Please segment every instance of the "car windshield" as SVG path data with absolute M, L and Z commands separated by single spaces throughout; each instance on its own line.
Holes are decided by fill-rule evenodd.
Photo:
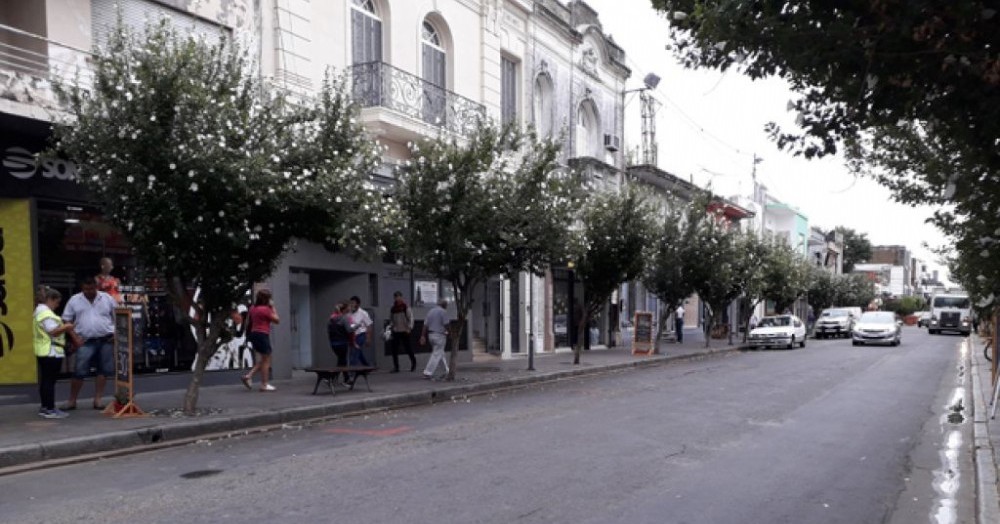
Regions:
M 862 314 L 860 321 L 863 323 L 895 323 L 895 314 L 891 312 L 866 312 Z
M 966 297 L 935 297 L 933 303 L 933 307 L 938 308 L 949 308 L 968 309 L 970 300 Z
M 778 327 L 789 326 L 791 322 L 790 317 L 766 317 L 759 323 L 758 327 Z
M 825 310 L 821 315 L 821 317 L 845 317 L 849 315 L 849 311 L 837 309 L 833 309 L 831 310 Z

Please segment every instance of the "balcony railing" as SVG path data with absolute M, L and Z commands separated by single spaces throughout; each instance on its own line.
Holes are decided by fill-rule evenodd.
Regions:
M 89 64 L 90 53 L 11 26 L 0 24 L 0 98 L 53 109 L 61 108 L 52 89 L 52 81 L 59 81 L 69 84 L 77 84 L 86 87 L 91 86 L 93 74 Z
M 487 114 L 483 105 L 449 91 L 423 79 L 382 62 L 370 62 L 354 65 L 351 69 L 352 98 L 363 107 L 382 107 L 459 135 L 468 134 Z

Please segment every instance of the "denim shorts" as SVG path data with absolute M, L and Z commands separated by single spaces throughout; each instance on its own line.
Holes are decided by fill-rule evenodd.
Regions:
M 263 355 L 270 355 L 272 351 L 269 334 L 256 332 L 250 332 L 247 337 L 247 339 L 254 351 Z
M 96 367 L 98 376 L 113 377 L 115 372 L 114 367 L 114 348 L 112 335 L 107 337 L 87 339 L 75 354 L 75 366 L 73 378 L 82 379 L 90 376 L 90 367 Z

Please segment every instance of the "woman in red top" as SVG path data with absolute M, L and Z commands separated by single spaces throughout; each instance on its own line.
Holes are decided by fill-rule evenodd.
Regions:
M 275 391 L 277 389 L 268 383 L 271 364 L 271 356 L 272 350 L 270 342 L 270 334 L 271 324 L 277 324 L 280 320 L 273 306 L 272 293 L 268 290 L 262 289 L 257 294 L 253 305 L 248 312 L 249 329 L 247 339 L 257 356 L 254 365 L 248 373 L 240 379 L 248 390 L 252 390 L 252 376 L 260 370 L 261 380 L 260 391 L 265 392 Z

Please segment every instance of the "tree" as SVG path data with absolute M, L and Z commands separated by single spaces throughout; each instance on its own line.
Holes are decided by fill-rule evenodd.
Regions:
M 707 317 L 705 325 L 706 347 L 710 347 L 711 331 L 724 308 L 741 295 L 745 290 L 758 262 L 747 258 L 743 249 L 743 234 L 715 214 L 706 213 L 706 217 L 699 222 L 694 231 L 689 258 L 685 259 L 685 274 L 690 275 L 696 291 L 706 306 Z
M 831 307 L 835 305 L 837 298 L 837 283 L 841 275 L 833 275 L 827 269 L 820 267 L 812 266 L 809 273 L 809 286 L 806 294 L 808 302 L 814 309 L 817 314 L 823 310 Z
M 868 262 L 872 257 L 873 253 L 871 243 L 867 237 L 867 233 L 860 233 L 850 228 L 841 226 L 834 229 L 835 231 L 841 233 L 844 239 L 843 268 L 844 273 L 851 273 L 856 264 Z
M 539 139 L 533 131 L 524 132 L 512 125 L 501 127 L 483 120 L 467 137 L 443 136 L 412 146 L 413 159 L 405 162 L 397 170 L 399 185 L 396 192 L 397 220 L 403 227 L 396 236 L 395 247 L 405 262 L 451 284 L 454 288 L 459 331 L 452 336 L 448 380 L 454 380 L 459 340 L 473 302 L 473 291 L 495 275 L 513 276 L 525 270 L 540 275 L 553 263 L 563 261 L 575 212 L 578 208 L 579 184 L 576 176 L 556 164 L 560 148 L 556 141 Z
M 706 217 L 705 201 L 700 198 L 690 202 L 672 200 L 667 203 L 665 214 L 658 228 L 654 230 L 648 252 L 646 256 L 649 260 L 642 278 L 643 285 L 668 307 L 662 309 L 656 340 L 660 340 L 668 318 L 676 306 L 695 292 L 694 276 L 687 273 L 690 267 L 685 261 L 691 259 L 698 224 Z
M 585 330 L 591 318 L 598 314 L 621 284 L 637 278 L 642 274 L 645 264 L 644 249 L 654 230 L 651 206 L 636 188 L 629 186 L 619 192 L 612 190 L 598 193 L 590 198 L 584 206 L 581 219 L 582 228 L 575 237 L 569 254 L 575 264 L 576 277 L 583 285 L 584 293 L 583 318 L 575 319 L 578 335 L 574 353 L 574 364 L 579 364 L 584 342 Z
M 355 213 L 378 203 L 368 178 L 379 160 L 372 141 L 354 119 L 357 113 L 336 82 L 326 82 L 316 101 L 296 106 L 258 80 L 239 49 L 227 38 L 213 44 L 178 34 L 164 21 L 136 35 L 122 28 L 111 32 L 108 44 L 93 58 L 93 87 L 58 86 L 73 121 L 56 128 L 57 151 L 82 165 L 82 183 L 101 203 L 109 219 L 123 231 L 143 265 L 166 275 L 172 297 L 178 306 L 190 301 L 185 286 L 197 286 L 201 291 L 192 321 L 198 344 L 197 363 L 184 399 L 184 411 L 194 413 L 206 364 L 217 347 L 227 317 L 251 284 L 267 278 L 293 236 L 351 248 L 350 240 L 370 238 L 360 232 L 370 221 L 367 212 Z
M 673 48 L 687 67 L 736 68 L 752 78 L 781 76 L 800 97 L 789 105 L 797 114 L 797 131 L 789 132 L 772 123 L 767 130 L 778 145 L 809 158 L 844 152 L 854 172 L 868 174 L 893 191 L 897 201 L 940 206 L 932 221 L 958 240 L 959 257 L 975 256 L 984 250 L 996 250 L 1000 193 L 980 189 L 1000 185 L 1000 159 L 996 147 L 1000 134 L 1000 34 L 995 29 L 999 14 L 995 4 L 982 0 L 961 2 L 807 1 L 739 3 L 697 0 L 651 0 L 654 7 L 666 12 L 676 30 Z M 978 273 L 995 289 L 1000 282 L 1000 266 L 993 264 Z
M 752 307 L 764 300 L 774 301 L 776 311 L 780 312 L 790 307 L 809 290 L 809 266 L 798 252 L 781 239 L 761 241 L 758 269 L 751 278 L 756 284 L 749 286 L 747 294 L 756 298 L 756 302 L 752 302 Z M 745 322 L 750 321 L 747 313 L 747 319 L 740 319 Z
M 865 275 L 856 273 L 845 275 L 838 275 L 836 279 L 836 290 L 837 288 L 836 301 L 837 305 L 843 307 L 857 307 L 866 308 L 876 297 L 874 285 L 868 279 Z

